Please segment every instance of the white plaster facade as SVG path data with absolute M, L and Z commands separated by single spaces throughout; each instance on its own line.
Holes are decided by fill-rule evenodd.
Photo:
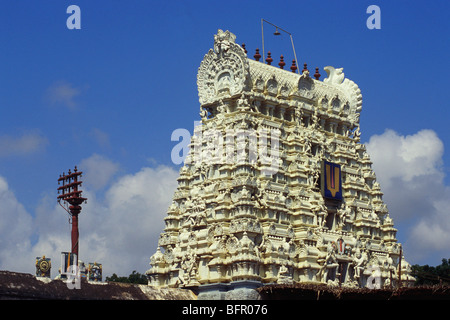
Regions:
M 311 78 L 308 70 L 299 74 L 248 58 L 243 48 L 235 43 L 235 34 L 220 30 L 214 37 L 214 47 L 205 56 L 199 68 L 197 82 L 199 94 L 201 125 L 191 139 L 190 151 L 180 172 L 177 188 L 165 219 L 166 227 L 160 237 L 157 251 L 150 259 L 151 268 L 147 272 L 150 285 L 160 287 L 196 287 L 245 281 L 259 284 L 308 282 L 355 287 L 396 284 L 400 273 L 403 283 L 410 284 L 415 279 L 410 276 L 410 267 L 401 254 L 401 247 L 396 238 L 396 230 L 390 217 L 364 145 L 360 143 L 359 117 L 362 105 L 362 95 L 357 85 L 345 77 L 342 68 L 325 67 L 328 77 L 322 81 Z M 342 201 L 323 197 L 323 160 L 340 165 Z M 237 132 L 244 132 L 244 139 L 239 140 Z M 240 150 L 246 155 L 246 159 L 238 158 Z

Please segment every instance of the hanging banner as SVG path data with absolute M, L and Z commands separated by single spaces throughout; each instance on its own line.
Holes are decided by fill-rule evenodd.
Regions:
M 322 172 L 321 179 L 322 195 L 326 198 L 335 200 L 342 201 L 342 195 L 341 172 L 341 165 L 333 163 L 326 161 L 322 161 Z

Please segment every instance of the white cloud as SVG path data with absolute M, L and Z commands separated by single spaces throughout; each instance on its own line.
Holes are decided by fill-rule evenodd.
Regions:
M 125 276 L 129 275 L 133 270 L 143 273 L 149 268 L 149 257 L 154 254 L 160 234 L 164 227 L 164 219 L 177 184 L 178 171 L 165 165 L 154 168 L 143 167 L 138 173 L 123 175 L 116 180 L 103 192 L 99 192 L 91 185 L 82 186 L 83 196 L 89 199 L 83 206 L 79 217 L 80 257 L 85 263 L 98 262 L 103 264 L 104 277 L 114 273 Z M 35 272 L 35 257 L 44 255 L 52 259 L 52 277 L 57 276 L 60 265 L 60 252 L 70 251 L 71 241 L 71 226 L 68 213 L 56 203 L 54 194 L 45 195 L 36 210 L 34 220 L 9 189 L 5 179 L 0 177 L 0 214 L 2 218 L 0 222 L 0 269 L 31 273 Z M 92 169 L 103 164 L 112 164 L 110 160 L 96 155 L 85 160 L 85 164 L 91 164 L 92 168 L 84 172 L 82 180 L 87 180 Z
M 437 219 L 426 219 L 420 221 L 412 230 L 410 236 L 411 241 L 415 239 L 414 243 L 414 247 L 416 252 L 415 255 L 419 258 L 425 256 L 425 253 L 430 250 L 435 251 L 439 251 L 448 252 L 448 246 L 450 242 L 450 232 L 449 234 L 450 227 L 448 221 L 448 217 L 445 217 L 443 221 L 439 220 L 435 221 Z M 442 256 L 443 259 L 448 256 Z
M 397 223 L 406 228 L 401 230 L 406 235 L 407 239 L 404 245 L 408 252 L 407 259 L 420 260 L 431 256 L 443 258 L 450 255 L 449 241 L 450 227 L 450 187 L 445 185 L 444 180 L 443 159 L 444 145 L 435 132 L 431 130 L 422 130 L 413 135 L 403 136 L 391 130 L 386 130 L 383 134 L 372 136 L 366 146 L 373 162 L 373 167 L 384 194 L 383 199 L 387 203 L 391 217 Z
M 77 105 L 75 99 L 81 92 L 80 88 L 76 88 L 71 84 L 64 81 L 58 81 L 53 84 L 47 89 L 46 94 L 46 99 L 51 105 L 56 106 L 62 106 L 69 109 L 75 109 Z
M 119 168 L 118 164 L 102 156 L 94 153 L 91 157 L 84 159 L 80 162 L 79 169 L 83 171 L 83 178 L 82 180 L 86 186 L 95 190 L 98 190 L 106 186 L 111 179 L 117 172 Z
M 178 171 L 169 167 L 161 166 L 156 168 L 143 168 L 139 173 L 124 176 L 115 183 L 111 187 L 106 193 L 104 201 L 104 217 L 101 230 L 98 235 L 106 241 L 110 270 L 119 273 L 128 275 L 131 271 L 136 270 L 143 272 L 149 268 L 149 259 L 156 249 L 159 236 L 164 227 L 164 218 L 177 185 Z M 110 235 L 106 240 L 105 235 Z
M 374 164 L 379 182 L 387 186 L 398 177 L 404 181 L 411 181 L 413 178 L 434 175 L 441 176 L 443 173 L 441 169 L 444 148 L 443 144 L 434 131 L 430 130 L 422 130 L 413 135 L 405 136 L 401 136 L 392 130 L 387 130 L 381 135 L 376 135 L 372 136 L 366 145 L 369 153 Z M 381 170 L 377 170 L 378 166 Z
M 90 137 L 92 137 L 97 143 L 101 148 L 105 149 L 109 149 L 111 145 L 109 135 L 105 132 L 97 128 L 94 128 L 90 133 Z
M 9 188 L 7 181 L 2 177 L 0 177 L 0 249 L 0 269 L 11 269 L 16 270 L 26 263 L 27 258 L 26 257 L 31 247 L 30 238 L 32 234 L 32 217 L 19 202 L 12 191 Z M 33 264 L 33 260 L 29 263 Z
M 21 156 L 30 154 L 38 152 L 44 149 L 48 145 L 48 140 L 38 132 L 29 132 L 18 136 L 4 135 L 0 136 L 0 157 Z

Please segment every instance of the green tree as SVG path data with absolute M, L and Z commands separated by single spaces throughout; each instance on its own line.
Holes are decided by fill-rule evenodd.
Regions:
M 138 284 L 147 284 L 148 282 L 147 278 L 145 275 L 141 274 L 135 270 L 127 277 L 122 276 L 118 276 L 115 272 L 111 277 L 106 277 L 106 281 L 113 282 L 127 283 Z
M 450 259 L 442 259 L 442 263 L 435 267 L 427 265 L 420 266 L 416 264 L 412 266 L 412 275 L 416 277 L 416 285 L 435 285 L 437 284 L 450 285 Z

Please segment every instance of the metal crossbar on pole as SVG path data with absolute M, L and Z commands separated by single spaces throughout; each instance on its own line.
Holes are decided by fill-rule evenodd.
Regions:
M 79 257 L 79 239 L 78 220 L 78 216 L 82 209 L 80 205 L 86 201 L 86 198 L 81 197 L 82 191 L 78 189 L 81 187 L 82 181 L 77 180 L 83 173 L 78 171 L 76 165 L 73 173 L 69 170 L 67 175 L 64 173 L 59 177 L 58 181 L 58 185 L 62 185 L 58 189 L 58 195 L 57 199 L 59 204 L 71 214 L 72 220 L 71 242 L 72 244 L 71 253 L 76 254 L 77 258 Z M 69 206 L 68 210 L 61 204 L 62 201 L 68 204 Z

